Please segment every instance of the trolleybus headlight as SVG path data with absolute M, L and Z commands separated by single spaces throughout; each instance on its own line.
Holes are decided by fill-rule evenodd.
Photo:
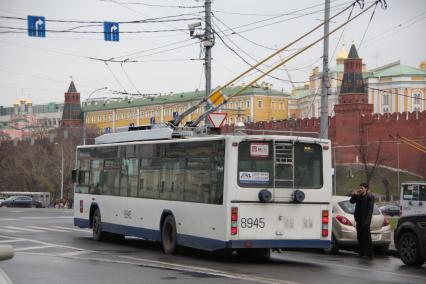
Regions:
M 272 199 L 272 194 L 269 190 L 265 189 L 263 189 L 259 192 L 258 197 L 261 202 L 270 202 Z
M 299 203 L 303 202 L 305 198 L 305 193 L 300 190 L 296 190 L 292 192 L 292 198 L 293 202 L 298 203 Z

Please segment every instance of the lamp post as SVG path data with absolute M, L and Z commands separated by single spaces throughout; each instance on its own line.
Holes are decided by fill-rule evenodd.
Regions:
M 62 202 L 63 197 L 63 193 L 64 183 L 63 185 L 64 177 L 64 157 L 63 144 L 59 144 L 58 142 L 55 142 L 55 145 L 60 145 L 61 147 L 61 187 L 60 198 Z
M 83 145 L 86 145 L 86 113 L 84 110 L 83 115 L 84 113 L 83 130 Z M 86 105 L 92 95 L 98 91 L 108 89 L 108 87 L 103 87 L 94 90 L 89 94 L 87 99 L 85 101 Z

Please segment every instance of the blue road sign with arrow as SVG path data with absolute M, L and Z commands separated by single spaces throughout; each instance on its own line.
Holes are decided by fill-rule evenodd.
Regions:
M 28 16 L 28 35 L 32 37 L 45 37 L 45 17 L 39 16 Z
M 119 41 L 119 23 L 115 22 L 104 22 L 104 40 L 107 41 Z

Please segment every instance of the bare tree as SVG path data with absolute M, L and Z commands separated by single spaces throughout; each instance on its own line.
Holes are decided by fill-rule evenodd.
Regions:
M 364 124 L 360 129 L 360 142 L 357 148 L 360 159 L 365 177 L 365 181 L 368 185 L 372 181 L 376 174 L 378 166 L 385 164 L 383 163 L 387 160 L 382 150 L 382 146 L 383 142 L 381 140 L 377 142 L 369 143 L 366 142 L 366 130 L 368 125 Z

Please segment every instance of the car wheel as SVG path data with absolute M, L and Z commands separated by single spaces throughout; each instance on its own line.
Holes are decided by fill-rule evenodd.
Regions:
M 101 241 L 105 239 L 105 234 L 102 230 L 102 224 L 100 210 L 97 208 L 94 213 L 92 222 L 92 226 L 93 238 L 95 241 Z
M 376 255 L 386 255 L 389 249 L 389 245 L 384 245 L 386 246 L 378 246 L 374 247 L 374 251 Z
M 162 245 L 163 251 L 167 254 L 174 254 L 176 250 L 177 242 L 177 238 L 176 223 L 174 218 L 172 215 L 168 215 L 165 219 L 163 224 L 161 233 L 162 239 Z
M 410 232 L 404 232 L 400 237 L 398 243 L 398 249 L 400 257 L 403 262 L 408 265 L 415 266 L 420 266 L 425 263 L 425 259 L 421 255 L 419 243 L 417 237 L 414 233 Z
M 340 247 L 339 249 L 339 245 L 336 240 L 334 236 L 335 235 L 332 235 L 331 242 L 331 246 L 328 248 L 324 249 L 324 252 L 330 254 L 338 254 Z

